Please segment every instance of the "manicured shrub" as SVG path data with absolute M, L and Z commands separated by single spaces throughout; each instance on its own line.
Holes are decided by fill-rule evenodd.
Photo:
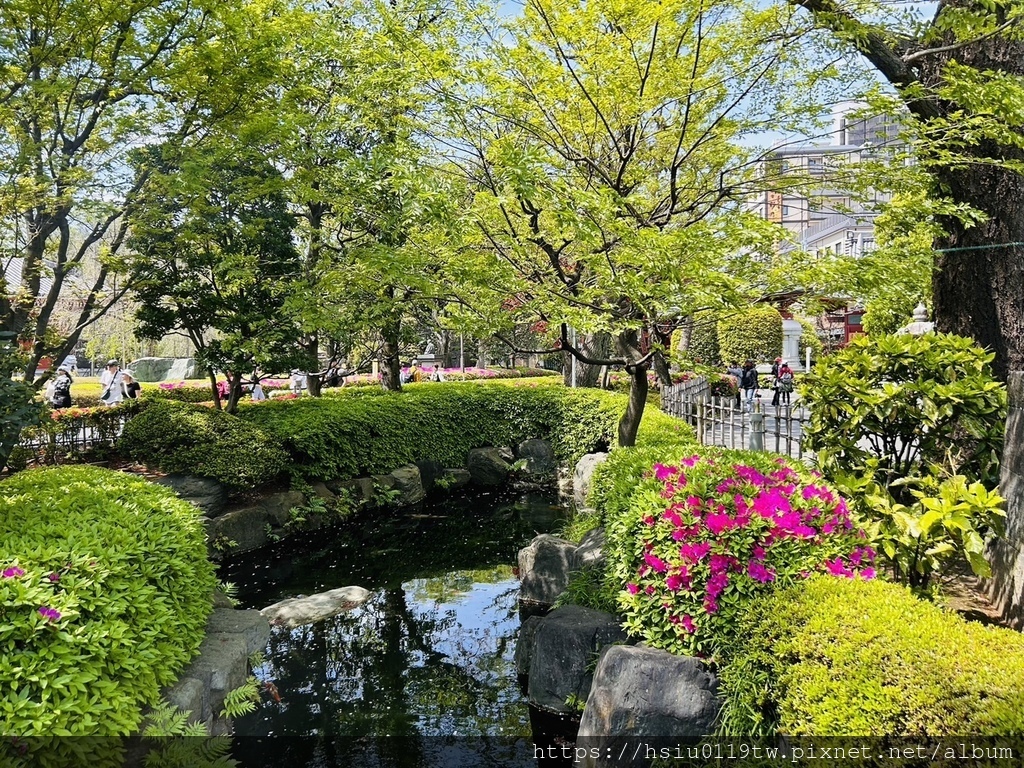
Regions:
M 918 598 L 902 586 L 880 581 L 846 580 L 822 576 L 803 581 L 756 604 L 740 623 L 740 638 L 719 677 L 726 700 L 721 730 L 736 736 L 829 736 L 1018 735 L 1024 731 L 1024 635 L 1009 630 L 973 624 Z
M 5 736 L 127 735 L 139 726 L 141 706 L 156 702 L 160 687 L 170 684 L 198 649 L 212 604 L 214 574 L 206 554 L 205 533 L 194 508 L 167 489 L 129 475 L 87 466 L 25 471 L 0 483 L 0 541 L 0 663 L 0 729 Z
M 275 438 L 247 421 L 210 408 L 166 401 L 153 403 L 126 425 L 118 449 L 126 456 L 167 472 L 178 472 L 213 478 L 234 489 L 251 488 L 271 481 L 287 468 L 288 457 Z
M 824 353 L 824 345 L 818 334 L 815 326 L 813 322 L 807 319 L 799 318 L 798 321 L 803 329 L 799 341 L 799 348 L 802 362 L 808 348 L 810 349 L 812 362 L 820 360 Z
M 987 575 L 983 536 L 1000 528 L 1001 498 L 987 490 L 996 487 L 1007 405 L 1005 387 L 993 377 L 990 366 L 993 356 L 974 346 L 970 339 L 940 334 L 855 339 L 849 346 L 817 364 L 800 389 L 812 417 L 805 430 L 807 445 L 818 453 L 818 463 L 828 478 L 842 487 L 858 502 L 858 512 L 878 523 L 878 544 L 896 578 L 923 589 L 929 587 L 930 577 L 954 557 L 966 557 L 979 575 Z
M 0 471 L 4 468 L 10 455 L 16 448 L 22 429 L 41 423 L 44 419 L 44 408 L 34 400 L 35 393 L 31 385 L 11 379 L 11 374 L 17 366 L 19 357 L 9 338 L 12 334 L 0 333 Z
M 628 631 L 653 646 L 679 653 L 712 657 L 734 636 L 739 615 L 750 599 L 816 571 L 872 577 L 874 552 L 865 544 L 863 532 L 855 531 L 844 500 L 821 481 L 799 472 L 784 459 L 765 454 L 708 450 L 656 463 L 629 496 L 628 506 L 618 499 L 607 528 L 610 575 L 626 591 L 619 593 Z
M 691 333 L 689 344 L 686 355 L 690 360 L 710 366 L 720 366 L 731 361 L 727 359 L 724 360 L 721 352 L 717 321 L 710 317 L 702 316 L 695 320 Z M 742 359 L 736 361 L 742 363 Z
M 783 340 L 782 318 L 778 310 L 768 304 L 759 304 L 737 313 L 725 316 L 719 321 L 717 329 L 721 359 L 726 362 L 735 361 L 741 364 L 749 358 L 757 362 L 773 359 L 781 353 Z
M 507 383 L 448 383 L 443 386 L 425 384 L 406 388 L 402 393 L 373 392 L 257 404 L 241 409 L 238 416 L 277 440 L 291 456 L 294 470 L 310 478 L 331 479 L 381 473 L 420 459 L 432 458 L 448 466 L 463 466 L 470 448 L 492 445 L 513 445 L 531 436 L 550 439 L 558 459 L 572 465 L 584 454 L 611 444 L 626 400 L 622 396 L 591 389 L 569 389 L 558 386 L 512 386 Z M 653 410 L 643 417 L 645 423 L 669 418 Z M 687 426 L 673 422 L 672 426 L 691 432 Z

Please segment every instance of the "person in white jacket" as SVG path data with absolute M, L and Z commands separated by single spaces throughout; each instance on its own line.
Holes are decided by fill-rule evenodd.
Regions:
M 103 403 L 108 406 L 116 405 L 122 402 L 124 394 L 123 379 L 118 360 L 112 359 L 108 361 L 106 368 L 100 375 L 101 391 L 100 399 Z

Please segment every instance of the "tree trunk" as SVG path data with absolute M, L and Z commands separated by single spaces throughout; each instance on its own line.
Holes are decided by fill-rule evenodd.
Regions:
M 626 411 L 621 418 L 618 427 L 618 442 L 620 447 L 630 447 L 635 446 L 639 428 L 646 405 L 649 386 L 647 375 L 650 366 L 647 362 L 626 366 L 631 378 L 628 404 Z M 627 331 L 617 335 L 616 344 L 618 351 L 624 358 L 637 360 L 642 358 L 637 331 Z
M 381 354 L 382 358 L 381 375 L 384 389 L 397 392 L 402 390 L 401 377 L 400 338 L 401 327 L 400 321 L 396 320 L 385 325 L 381 330 L 383 342 Z
M 935 175 L 957 202 L 967 202 L 987 212 L 989 220 L 966 229 L 958 220 L 952 219 L 941 222 L 949 235 L 936 242 L 936 249 L 969 249 L 940 253 L 932 279 L 936 329 L 974 338 L 979 345 L 995 353 L 994 374 L 1004 382 L 1011 370 L 1024 370 L 1024 246 L 1020 245 L 1024 240 L 1024 178 L 1014 172 L 991 165 L 978 164 L 961 170 L 948 169 Z
M 576 342 L 578 349 L 588 357 L 598 359 L 609 358 L 612 348 L 612 336 L 604 331 L 593 334 L 578 334 Z M 602 365 L 589 365 L 577 360 L 576 365 L 576 387 L 599 387 Z M 566 352 L 563 356 L 563 381 L 566 386 L 572 386 L 572 356 Z
M 222 410 L 222 405 L 221 400 L 217 384 L 216 375 L 213 368 L 208 368 L 207 371 L 211 386 L 214 404 L 217 410 Z
M 237 412 L 238 406 L 242 396 L 242 375 L 239 373 L 228 373 L 229 391 L 227 405 L 225 409 L 226 413 L 234 414 Z

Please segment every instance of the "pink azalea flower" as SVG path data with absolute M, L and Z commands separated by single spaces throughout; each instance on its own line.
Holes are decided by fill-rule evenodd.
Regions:
M 691 616 L 687 614 L 683 616 L 681 622 L 684 627 L 688 633 L 693 634 L 696 632 L 696 627 L 693 620 Z
M 753 560 L 748 563 L 747 573 L 750 577 L 759 582 L 764 583 L 768 583 L 775 580 L 776 574 L 759 562 Z
M 765 548 L 759 545 L 755 545 L 752 549 L 754 559 L 764 561 L 766 554 Z
M 655 590 L 654 586 L 653 585 L 649 585 L 645 587 L 645 594 L 649 595 L 649 596 L 654 594 Z
M 655 476 L 660 481 L 665 481 L 679 473 L 678 472 L 678 468 L 659 463 L 655 463 L 653 467 Z
M 704 521 L 706 526 L 713 534 L 718 535 L 727 530 L 736 526 L 734 520 L 725 514 L 712 513 L 706 516 Z
M 37 612 L 45 619 L 46 619 L 52 623 L 59 621 L 62 615 L 59 611 L 48 607 L 40 607 Z
M 666 585 L 669 590 L 674 591 L 689 587 L 688 579 L 684 578 L 684 576 L 680 574 L 672 574 L 666 580 Z
M 625 586 L 627 590 L 630 594 L 635 595 L 639 592 L 639 588 L 637 584 L 633 583 L 629 583 Z
M 752 467 L 743 465 L 734 465 L 734 471 L 739 477 L 756 486 L 763 487 L 768 486 L 768 479 L 756 469 Z
M 690 562 L 694 563 L 698 562 L 706 556 L 711 551 L 711 545 L 707 541 L 694 544 L 685 544 L 680 547 L 680 558 L 685 562 Z
M 670 522 L 675 526 L 678 527 L 682 525 L 682 520 L 679 514 L 671 508 L 662 513 L 662 518 Z
M 709 597 L 704 600 L 704 607 L 705 611 L 708 615 L 712 615 L 718 612 L 719 608 L 717 601 Z
M 2 578 L 14 578 L 22 576 L 26 573 L 22 568 L 16 566 L 12 566 L 2 571 Z
M 693 455 L 683 459 L 681 461 L 682 466 L 691 467 L 695 466 L 698 462 L 700 458 L 698 455 Z
M 869 567 L 861 570 L 859 574 L 863 579 L 868 580 L 874 579 L 876 576 L 876 572 L 874 568 Z
M 753 509 L 764 518 L 770 519 L 778 515 L 783 515 L 793 510 L 789 501 L 777 487 L 760 492 L 753 502 Z
M 830 574 L 837 576 L 843 576 L 850 577 L 853 575 L 853 571 L 845 565 L 839 556 L 832 561 L 826 561 L 825 564 Z
M 726 573 L 739 563 L 734 557 L 728 555 L 716 554 L 711 555 L 710 564 L 710 570 L 713 575 Z
M 667 571 L 668 567 L 667 563 L 653 554 L 648 553 L 643 556 L 645 561 L 656 573 L 663 573 Z

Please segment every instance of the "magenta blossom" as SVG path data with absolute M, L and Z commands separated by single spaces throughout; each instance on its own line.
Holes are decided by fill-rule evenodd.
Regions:
M 57 610 L 47 607 L 40 607 L 37 612 L 45 619 L 53 623 L 55 623 L 61 619 L 62 614 Z
M 695 544 L 685 544 L 680 547 L 680 558 L 685 562 L 696 563 L 705 557 L 711 550 L 711 544 L 707 542 L 703 542 Z
M 768 479 L 763 474 L 753 467 L 742 465 L 735 465 L 734 470 L 737 476 L 756 486 L 763 487 L 768 485 Z
M 692 455 L 692 456 L 685 458 L 681 460 L 681 464 L 686 467 L 691 468 L 696 465 L 700 458 L 698 455 Z
M 691 616 L 687 614 L 683 616 L 681 622 L 684 627 L 688 633 L 693 634 L 695 633 L 696 629 L 694 622 Z
M 627 590 L 630 594 L 635 595 L 639 592 L 639 588 L 637 584 L 633 583 L 629 583 L 625 586 Z
M 659 463 L 657 463 L 653 466 L 655 477 L 660 481 L 665 481 L 678 474 L 679 470 L 677 467 L 670 466 Z
M 13 566 L 3 570 L 2 575 L 3 578 L 14 578 L 22 576 L 26 573 L 24 570 L 17 566 Z
M 755 560 L 748 563 L 747 573 L 750 577 L 759 582 L 764 583 L 768 583 L 775 580 L 776 574 L 771 570 L 767 568 L 761 563 Z
M 718 535 L 727 530 L 736 527 L 736 521 L 727 515 L 717 513 L 707 514 L 704 522 L 707 527 L 713 534 Z

